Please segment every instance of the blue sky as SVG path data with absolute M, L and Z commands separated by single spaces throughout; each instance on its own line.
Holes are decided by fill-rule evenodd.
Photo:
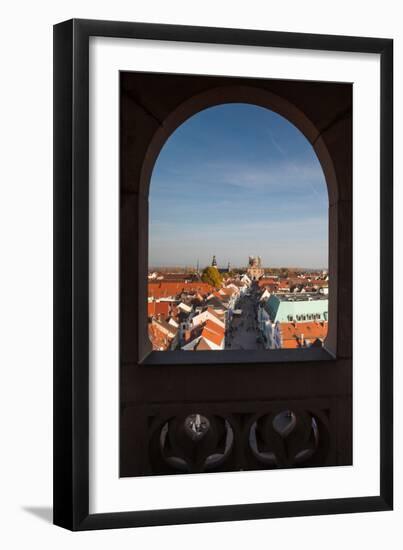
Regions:
M 328 196 L 323 172 L 311 145 L 297 128 L 278 114 L 258 106 L 243 104 L 226 104 L 204 110 L 190 118 L 175 131 L 164 145 L 156 162 L 152 175 L 149 199 L 150 213 L 149 266 L 196 265 L 198 258 L 201 267 L 211 264 L 212 254 L 216 255 L 219 266 L 226 266 L 229 260 L 233 266 L 245 266 L 249 255 L 260 255 L 264 266 L 328 267 Z

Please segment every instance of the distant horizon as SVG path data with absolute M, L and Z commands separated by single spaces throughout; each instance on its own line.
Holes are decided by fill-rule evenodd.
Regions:
M 229 261 L 235 265 L 246 265 L 249 254 L 259 254 L 269 266 L 306 265 L 328 265 L 328 200 L 327 187 L 323 172 L 312 146 L 301 132 L 283 117 L 267 109 L 250 104 L 225 104 L 203 110 L 186 121 L 173 133 L 164 145 L 155 164 L 151 179 L 149 199 L 149 264 L 157 266 L 186 265 L 211 265 L 212 256 L 216 255 L 218 264 L 224 268 Z
M 309 270 L 328 270 L 328 267 L 316 266 L 311 267 L 307 266 L 291 265 L 267 265 L 269 266 L 262 265 L 261 268 L 264 269 L 286 269 Z M 170 268 L 193 269 L 197 270 L 197 263 L 191 264 L 177 264 L 174 263 L 170 264 L 162 264 L 158 265 L 154 264 L 149 266 L 148 271 L 164 268 L 168 269 Z M 240 265 L 230 264 L 230 268 L 237 269 L 246 269 L 249 267 L 247 263 Z M 207 267 L 211 266 L 211 262 L 210 264 L 204 265 L 199 264 L 199 269 L 202 270 Z M 223 265 L 217 264 L 218 269 L 226 269 L 228 266 L 228 264 Z

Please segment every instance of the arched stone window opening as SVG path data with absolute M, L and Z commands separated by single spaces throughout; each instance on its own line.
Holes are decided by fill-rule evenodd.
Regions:
M 120 130 L 121 144 L 120 201 L 120 328 L 121 476 L 146 475 L 153 473 L 183 473 L 183 467 L 192 471 L 206 471 L 216 467 L 221 471 L 243 470 L 284 466 L 306 458 L 300 465 L 348 465 L 352 463 L 352 84 L 191 75 L 171 75 L 151 73 L 121 73 Z M 311 144 L 322 168 L 328 190 L 329 328 L 324 348 L 305 348 L 301 350 L 243 351 L 212 351 L 208 353 L 152 352 L 147 329 L 147 300 L 149 189 L 153 169 L 161 149 L 176 129 L 192 116 L 208 108 L 230 103 L 247 103 L 270 110 L 285 118 L 299 130 Z M 301 434 L 313 443 L 308 447 L 302 445 L 295 456 L 274 456 L 268 441 L 299 423 L 310 430 Z M 219 437 L 219 448 L 213 448 L 214 465 L 209 452 L 191 460 L 186 453 L 173 453 L 169 441 L 184 445 L 207 432 L 206 439 Z M 271 335 L 273 341 L 282 342 L 276 322 Z M 312 322 L 322 312 L 314 308 L 310 312 Z M 289 322 L 297 323 L 295 312 L 289 311 Z M 139 449 L 138 441 L 144 441 L 145 436 L 150 444 Z M 304 341 L 310 340 L 309 334 L 304 334 Z
M 194 115 L 208 108 L 225 104 L 238 103 L 245 103 L 265 108 L 285 118 L 299 130 L 311 144 L 321 165 L 327 186 L 329 203 L 329 242 L 328 246 L 329 260 L 328 268 L 330 281 L 328 298 L 329 308 L 325 316 L 329 321 L 329 328 L 324 347 L 335 357 L 338 352 L 337 336 L 339 327 L 338 312 L 338 287 L 340 239 L 340 216 L 346 216 L 346 212 L 340 213 L 340 203 L 347 212 L 351 206 L 351 202 L 340 197 L 339 186 L 336 172 L 335 163 L 340 165 L 338 171 L 345 180 L 348 188 L 351 175 L 346 168 L 341 167 L 341 161 L 345 160 L 339 150 L 342 142 L 351 138 L 351 111 L 343 112 L 330 121 L 325 129 L 309 118 L 305 112 L 283 97 L 270 91 L 250 86 L 233 86 L 212 88 L 205 92 L 196 94 L 173 109 L 164 119 L 159 121 L 146 150 L 140 172 L 139 193 L 144 206 L 148 200 L 151 178 L 155 164 L 164 145 L 177 128 Z M 149 339 L 144 337 L 144 325 L 139 340 L 144 343 L 140 354 L 143 358 L 150 353 Z M 140 286 L 139 301 L 147 299 L 145 286 Z M 348 331 L 349 320 L 346 315 L 342 322 L 342 332 Z M 147 277 L 147 262 L 140 262 L 144 269 L 139 275 Z M 140 228 L 140 235 L 145 235 L 145 230 Z M 343 193 L 350 199 L 348 190 Z M 144 216 L 141 220 L 141 225 L 145 224 Z M 334 150 L 329 151 L 329 143 Z M 147 249 L 142 252 L 147 257 Z

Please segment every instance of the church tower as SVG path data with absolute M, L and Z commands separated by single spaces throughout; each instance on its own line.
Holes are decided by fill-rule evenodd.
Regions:
M 213 255 L 212 263 L 211 266 L 213 267 L 217 267 L 216 257 L 217 256 Z

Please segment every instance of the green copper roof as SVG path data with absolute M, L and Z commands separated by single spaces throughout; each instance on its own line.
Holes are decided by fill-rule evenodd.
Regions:
M 328 320 L 328 300 L 326 296 L 315 294 L 306 293 L 295 295 L 294 294 L 280 295 L 272 294 L 265 305 L 266 310 L 273 322 L 309 321 L 315 318 L 319 320 Z M 300 317 L 305 316 L 305 318 Z

